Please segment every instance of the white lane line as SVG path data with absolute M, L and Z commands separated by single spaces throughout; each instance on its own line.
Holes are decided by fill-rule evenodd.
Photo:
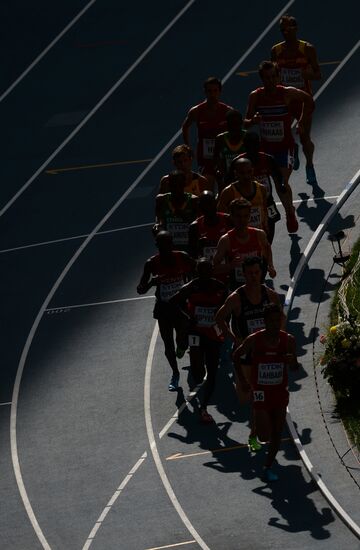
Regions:
M 151 411 L 151 399 L 150 395 L 151 391 L 151 373 L 156 342 L 159 331 L 157 323 L 156 322 L 153 332 L 149 347 L 145 370 L 144 393 L 144 408 L 146 429 L 152 455 L 157 469 L 162 482 L 171 502 L 185 526 L 199 545 L 204 550 L 210 550 L 190 521 L 179 502 L 174 492 L 164 469 L 155 438 L 152 422 Z
M 194 540 L 190 540 L 192 541 L 188 541 L 162 546 L 154 547 L 146 549 L 147 550 L 165 550 L 165 549 L 177 547 L 192 544 L 197 542 Z
M 324 217 L 309 242 L 292 278 L 285 300 L 285 311 L 287 316 L 289 315 L 294 298 L 294 294 L 304 269 L 308 263 L 317 246 L 326 230 L 327 227 L 333 218 L 360 183 L 360 169 L 347 185 L 341 194 Z M 302 444 L 290 414 L 289 408 L 287 410 L 287 421 L 288 427 L 301 458 L 308 472 L 315 482 L 324 497 L 338 516 L 347 526 L 352 531 L 356 537 L 360 538 L 360 526 L 356 524 L 332 494 L 321 478 L 315 471 L 314 465 L 311 462 Z
M 143 454 L 130 471 L 126 476 L 117 489 L 102 512 L 89 535 L 82 549 L 83 550 L 88 550 L 98 530 L 109 512 L 130 480 L 143 463 L 147 457 L 147 453 L 145 451 Z
M 72 305 L 70 306 L 60 306 L 46 309 L 45 312 L 49 312 L 59 310 L 68 310 L 80 308 L 96 306 L 112 304 L 119 303 L 137 301 L 141 300 L 152 299 L 156 297 L 153 295 L 149 295 L 147 296 L 142 296 L 130 298 L 121 299 L 106 301 L 89 303 Z
M 0 402 L 0 406 L 5 406 L 13 404 L 10 402 L 2 402 L 1 404 Z
M 89 233 L 85 234 L 68 237 L 52 240 L 29 244 L 6 249 L 0 250 L 0 254 L 22 250 L 30 248 L 59 243 L 85 238 L 89 236 Z M 99 231 L 96 236 L 98 236 L 110 234 L 139 228 L 148 227 L 154 225 L 154 222 L 147 222 L 149 223 L 140 224 L 112 229 L 111 230 Z
M 297 199 L 293 200 L 293 204 L 300 203 L 298 204 L 302 203 L 313 202 L 325 200 L 332 200 L 337 199 L 339 195 L 337 195 L 335 196 L 313 197 L 310 197 L 306 199 Z M 278 206 L 283 206 L 281 202 L 279 201 L 275 203 Z M 1 254 L 1 250 L 0 252 Z
M 86 12 L 97 0 L 91 0 L 69 23 L 55 38 L 34 60 L 6 90 L 1 94 L 0 99 L 1 103 L 11 92 L 25 77 L 41 60 L 49 51 L 71 28 Z
M 191 7 L 195 0 L 190 0 L 177 14 L 163 30 L 158 35 L 137 59 L 123 74 L 86 116 L 61 144 L 57 148 L 39 168 L 4 206 L 0 211 L 0 217 L 4 214 L 32 183 L 45 169 L 51 162 L 83 127 L 96 113 L 102 106 L 113 94 L 149 53 L 190 7 Z

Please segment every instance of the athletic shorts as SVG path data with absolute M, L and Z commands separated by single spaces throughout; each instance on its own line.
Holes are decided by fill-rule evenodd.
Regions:
M 287 389 L 283 388 L 284 389 L 276 390 L 260 389 L 252 390 L 252 400 L 253 408 L 259 410 L 270 410 L 282 408 L 286 408 L 289 402 L 289 393 Z
M 282 151 L 278 152 L 271 152 L 271 154 L 274 158 L 275 160 L 278 164 L 280 168 L 291 168 L 292 170 L 294 163 L 294 148 L 292 145 L 291 147 Z

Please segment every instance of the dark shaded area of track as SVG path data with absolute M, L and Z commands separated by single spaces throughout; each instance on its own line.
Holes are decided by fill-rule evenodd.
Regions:
M 152 327 L 152 299 L 143 301 L 45 314 L 32 345 L 20 393 L 18 440 L 23 475 L 34 510 L 52 548 L 80 548 L 110 497 L 147 446 L 143 414 L 143 375 Z M 279 2 L 259 2 L 247 7 L 232 2 L 227 13 L 222 13 L 216 3 L 198 1 L 60 155 L 50 164 L 53 168 L 152 158 L 177 130 L 187 108 L 201 98 L 200 82 L 210 74 L 224 75 L 283 5 Z M 185 3 L 178 0 L 164 6 L 144 4 L 141 19 L 136 5 L 120 6 L 107 2 L 93 8 L 0 109 L 9 133 L 3 149 L 1 202 L 2 206 L 49 155 Z M 260 459 L 244 460 L 244 449 L 164 462 L 181 504 L 210 548 L 238 548 L 240 535 L 246 547 L 325 548 L 356 544 L 308 480 L 289 442 L 279 458 L 284 480 L 274 491 L 264 488 L 258 477 Z M 41 175 L 0 221 L 1 249 L 88 233 L 147 164 Z M 32 322 L 49 290 L 82 239 L 1 255 L 4 355 L 6 366 L 1 376 L 1 402 L 9 401 L 20 355 Z M 153 243 L 147 227 L 96 237 L 64 280 L 52 303 L 53 307 L 132 297 L 143 260 L 153 252 Z M 169 503 L 149 457 L 121 496 L 101 528 L 92 547 L 106 549 L 126 540 L 126 550 L 185 541 L 191 538 Z M 342 151 L 342 166 L 330 152 L 336 143 L 358 133 L 357 89 L 352 76 L 358 72 L 358 57 L 343 70 L 318 103 L 315 129 L 321 182 L 328 195 L 336 195 L 356 170 L 357 154 L 353 137 Z M 222 389 L 230 394 L 225 403 L 215 397 L 217 426 L 203 433 L 191 408 L 159 443 L 163 459 L 177 453 L 188 453 L 240 444 L 246 440 L 245 412 L 238 409 L 226 371 L 220 377 Z M 356 41 L 355 18 L 349 18 L 354 2 L 344 3 L 344 13 L 312 5 L 313 19 L 306 19 L 310 2 L 297 3 L 292 10 L 301 22 L 302 35 L 316 43 L 321 61 L 333 61 L 343 58 Z M 38 548 L 16 492 L 7 440 L 9 408 L 1 408 L 2 470 L 10 473 L 0 490 L 10 496 L 12 523 L 7 523 L 5 511 L 0 518 L 10 548 Z M 164 156 L 104 227 L 110 229 L 149 222 L 153 217 L 153 200 L 159 176 L 170 169 L 169 154 Z M 154 428 L 158 433 L 174 411 L 174 396 L 166 393 L 168 370 L 159 342 L 156 349 L 152 381 L 152 405 Z M 332 201 L 300 205 L 301 225 L 300 240 L 293 238 L 291 271 L 316 224 Z M 224 90 L 224 99 L 243 110 L 248 93 L 258 83 L 256 76 L 232 77 Z M 279 36 L 275 27 L 241 67 L 253 70 Z M 279 270 L 276 286 L 288 283 L 289 267 L 283 259 L 283 238 L 277 239 L 274 248 Z M 125 43 L 77 49 L 74 44 L 125 39 Z M 302 171 L 293 178 L 299 193 L 307 193 Z M 328 39 L 346 25 L 347 31 L 341 41 Z M 277 235 L 288 239 L 281 221 Z M 333 103 L 346 92 L 348 102 Z M 314 31 L 314 22 L 322 17 L 323 24 Z M 324 66 L 324 78 L 335 68 Z M 261 511 L 261 519 L 254 518 L 253 509 Z M 22 531 L 14 533 L 15 524 L 22 524 Z M 220 490 L 227 500 L 215 498 Z M 186 371 L 181 374 L 185 391 Z M 132 510 L 137 510 L 135 527 Z

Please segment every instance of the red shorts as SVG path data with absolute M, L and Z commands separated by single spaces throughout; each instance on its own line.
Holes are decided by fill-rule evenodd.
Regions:
M 289 392 L 285 387 L 280 389 L 258 389 L 252 390 L 252 400 L 253 408 L 259 410 L 269 410 L 282 408 L 286 408 L 289 402 Z

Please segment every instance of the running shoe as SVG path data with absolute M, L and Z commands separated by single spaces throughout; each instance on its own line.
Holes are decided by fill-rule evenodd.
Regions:
M 318 184 L 315 171 L 314 166 L 306 166 L 306 180 L 307 184 L 317 186 Z
M 292 213 L 287 213 L 287 218 L 286 223 L 288 232 L 291 233 L 295 233 L 298 231 L 298 227 L 299 227 L 295 212 L 295 211 L 294 207 L 291 212 Z
M 262 446 L 258 440 L 257 441 L 257 436 L 249 436 L 248 442 L 248 446 L 251 452 L 257 452 L 261 450 Z
M 201 408 L 200 413 L 201 422 L 205 424 L 209 424 L 214 422 L 214 420 L 212 416 L 208 413 L 206 409 L 202 409 Z
M 299 148 L 298 144 L 295 144 L 294 147 L 294 159 L 293 170 L 296 171 L 299 169 L 300 165 L 299 152 Z
M 278 475 L 269 468 L 265 468 L 264 473 L 264 480 L 267 482 L 274 482 L 278 481 Z
M 179 385 L 179 379 L 180 375 L 178 374 L 174 374 L 171 378 L 170 382 L 168 387 L 169 391 L 175 391 L 178 389 Z
M 176 349 L 176 357 L 180 359 L 183 357 L 186 351 L 186 349 L 183 349 L 178 346 Z

